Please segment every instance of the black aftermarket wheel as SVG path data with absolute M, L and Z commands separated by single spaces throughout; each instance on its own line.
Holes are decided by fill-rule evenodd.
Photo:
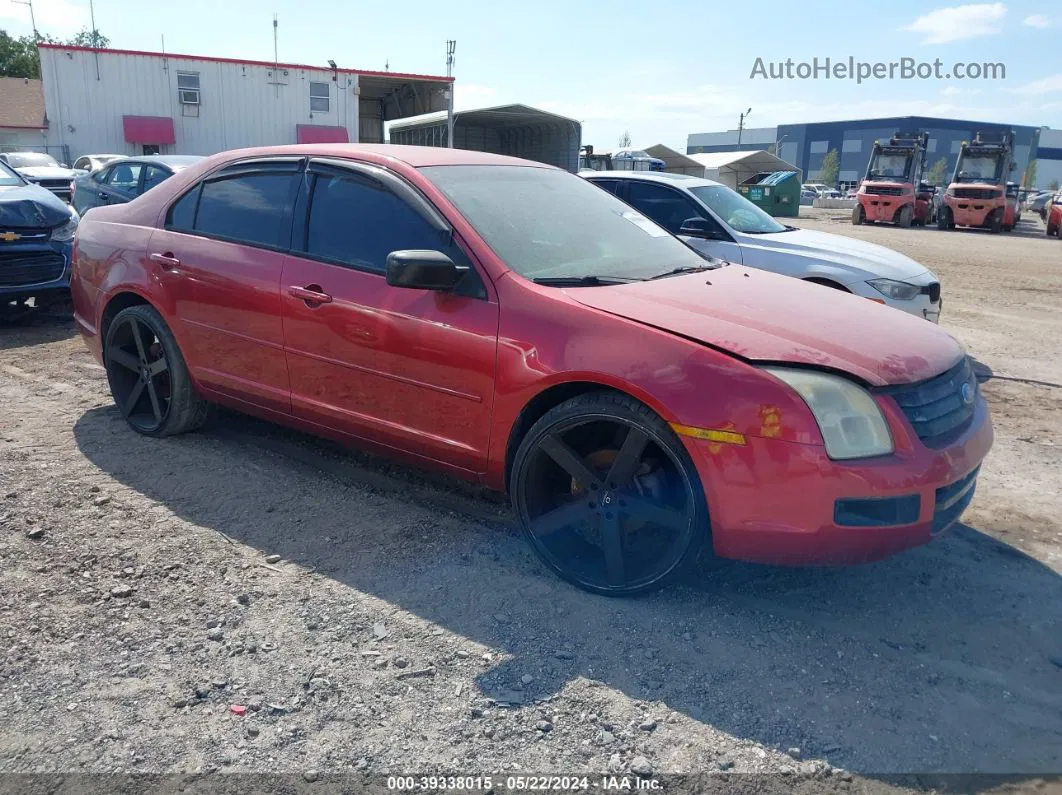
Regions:
M 631 595 L 663 587 L 695 559 L 708 535 L 708 518 L 701 484 L 688 453 L 667 424 L 646 406 L 626 396 L 603 392 L 578 396 L 551 410 L 532 427 L 516 454 L 511 482 L 513 501 L 526 536 L 541 559 L 563 578 L 589 591 L 606 595 Z
M 105 366 L 112 395 L 121 414 L 136 431 L 151 436 L 168 436 L 192 430 L 203 424 L 209 413 L 210 405 L 195 393 L 184 359 L 172 334 L 159 313 L 150 306 L 136 305 L 119 312 L 110 325 L 105 342 Z

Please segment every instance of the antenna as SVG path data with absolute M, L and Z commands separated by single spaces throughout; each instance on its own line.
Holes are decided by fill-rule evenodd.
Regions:
M 447 144 L 448 148 L 453 148 L 454 144 L 454 90 L 453 81 L 450 80 L 446 90 L 448 104 L 447 109 L 447 127 L 448 131 Z M 447 57 L 446 61 L 447 71 L 447 77 L 452 79 L 452 74 L 455 58 L 456 40 L 447 40 Z
M 273 74 L 276 96 L 279 97 L 279 73 L 278 42 L 278 18 L 276 13 L 274 13 L 273 22 L 274 44 L 274 70 Z

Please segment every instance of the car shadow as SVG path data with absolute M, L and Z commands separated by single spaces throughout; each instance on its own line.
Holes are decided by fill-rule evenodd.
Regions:
M 554 578 L 537 561 L 520 537 L 503 502 L 457 484 L 250 419 L 227 415 L 212 430 L 164 441 L 142 439 L 126 427 L 113 407 L 90 409 L 73 430 L 81 453 L 113 478 L 198 526 L 214 528 L 238 543 L 276 554 L 495 650 L 496 662 L 476 679 L 483 696 L 516 706 L 545 699 L 584 679 L 678 712 L 734 737 L 788 749 L 882 780 L 910 773 L 1054 774 L 1062 765 L 1062 576 L 1035 559 L 971 526 L 960 525 L 931 544 L 880 563 L 848 568 L 787 569 L 705 560 L 685 583 L 645 598 L 616 600 L 586 594 Z M 237 509 L 217 489 L 194 487 L 181 475 L 223 471 L 225 495 L 242 495 Z M 364 506 L 384 502 L 379 519 Z M 419 517 L 403 526 L 402 514 L 412 511 Z
M 0 318 L 0 350 L 23 348 L 60 341 L 74 336 L 77 332 L 72 314 L 68 312 L 31 309 L 26 315 L 15 318 Z

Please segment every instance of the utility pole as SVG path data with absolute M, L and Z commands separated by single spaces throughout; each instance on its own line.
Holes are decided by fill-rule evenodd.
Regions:
M 92 25 L 92 43 L 94 51 L 96 72 L 98 81 L 100 80 L 99 55 L 99 39 L 95 21 L 93 0 L 89 0 L 91 25 Z
M 40 36 L 37 29 L 35 21 L 35 16 L 33 6 L 33 0 L 10 0 L 14 3 L 21 5 L 28 6 L 30 13 L 33 36 L 35 45 L 40 44 Z M 42 73 L 39 46 L 36 54 L 38 65 L 38 77 L 42 77 Z
M 450 80 L 447 91 L 448 102 L 447 117 L 448 136 L 447 141 L 448 148 L 454 148 L 454 90 L 453 81 Z M 447 58 L 446 62 L 447 68 L 447 77 L 452 79 L 452 74 L 455 58 L 456 40 L 447 40 Z
M 744 122 L 746 117 L 751 114 L 752 110 L 750 106 L 745 112 L 740 114 L 739 121 L 738 135 L 737 146 L 740 147 L 742 138 L 742 134 L 744 126 Z

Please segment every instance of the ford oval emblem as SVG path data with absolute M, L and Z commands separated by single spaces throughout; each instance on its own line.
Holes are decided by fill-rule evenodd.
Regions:
M 970 382 L 964 382 L 961 387 L 960 394 L 963 404 L 968 405 L 973 402 L 974 396 L 974 390 Z

